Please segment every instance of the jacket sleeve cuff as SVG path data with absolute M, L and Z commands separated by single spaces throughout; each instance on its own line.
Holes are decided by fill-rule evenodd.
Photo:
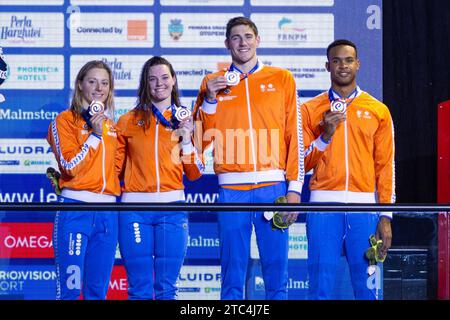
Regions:
M 211 101 L 206 100 L 206 98 L 205 98 L 201 107 L 202 111 L 206 113 L 207 114 L 214 114 L 216 113 L 217 105 L 217 100 Z
M 290 181 L 289 184 L 287 192 L 294 192 L 300 195 L 301 195 L 303 184 L 302 182 L 296 181 Z
M 331 139 L 327 144 L 323 139 L 321 134 L 315 141 L 316 146 L 319 150 L 323 152 L 327 147 L 331 141 Z

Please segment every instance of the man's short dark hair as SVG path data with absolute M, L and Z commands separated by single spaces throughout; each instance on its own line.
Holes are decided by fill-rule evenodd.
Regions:
M 253 31 L 256 37 L 257 35 L 258 37 L 258 30 L 254 22 L 249 19 L 249 18 L 242 16 L 238 17 L 235 17 L 230 19 L 227 24 L 226 29 L 226 39 L 229 39 L 230 34 L 233 27 L 240 25 L 245 25 L 250 27 Z
M 327 48 L 327 59 L 329 59 L 329 53 L 331 49 L 337 46 L 340 46 L 344 45 L 353 47 L 355 49 L 356 57 L 358 57 L 357 47 L 356 46 L 352 41 L 345 39 L 338 39 L 331 43 Z

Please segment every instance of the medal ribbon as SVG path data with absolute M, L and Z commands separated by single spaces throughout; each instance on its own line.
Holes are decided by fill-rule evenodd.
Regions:
M 166 119 L 156 106 L 152 103 L 152 111 L 155 116 L 157 119 L 157 121 L 164 125 L 164 126 L 172 129 L 176 129 L 176 128 L 175 124 L 170 121 Z M 171 110 L 173 116 L 175 111 L 174 109 L 174 105 L 172 105 L 170 106 Z
M 255 72 L 259 67 L 259 61 L 257 61 L 256 65 L 246 74 L 243 72 L 233 64 L 230 65 L 229 71 L 233 71 L 238 72 L 242 75 L 244 75 L 244 78 L 248 76 L 248 74 L 251 74 Z
M 360 92 L 360 88 L 357 86 L 348 96 L 346 99 L 342 99 L 342 97 L 336 92 L 330 88 L 328 92 L 328 94 L 330 102 L 333 102 L 334 100 L 341 99 L 346 101 L 351 99 L 351 101 L 347 104 L 347 108 L 359 94 Z M 337 99 L 336 97 L 337 95 Z

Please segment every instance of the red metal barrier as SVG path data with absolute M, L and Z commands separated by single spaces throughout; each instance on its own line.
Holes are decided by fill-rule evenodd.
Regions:
M 437 202 L 440 204 L 450 204 L 450 100 L 438 104 L 438 136 L 437 179 L 437 193 L 438 197 Z M 438 222 L 439 229 L 438 234 L 438 299 L 450 299 L 450 236 L 449 231 L 450 217 L 450 213 L 439 213 Z

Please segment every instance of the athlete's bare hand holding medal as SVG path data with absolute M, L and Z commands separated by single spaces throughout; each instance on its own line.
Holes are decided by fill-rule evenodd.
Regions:
M 322 139 L 326 142 L 328 143 L 330 141 L 336 130 L 336 129 L 340 123 L 346 120 L 346 113 L 339 112 L 333 111 L 328 111 L 324 113 L 324 117 L 322 121 L 321 121 L 319 125 L 323 128 Z
M 96 134 L 100 136 L 103 134 L 103 127 L 104 121 L 108 120 L 107 119 L 106 115 L 104 113 L 105 108 L 102 102 L 98 101 L 92 101 L 88 109 L 90 124 L 91 125 L 94 132 Z
M 98 113 L 93 116 L 92 116 L 91 120 L 92 126 L 94 133 L 100 136 L 103 134 L 103 125 L 104 123 L 107 119 L 103 112 L 102 113 Z
M 192 115 L 180 121 L 178 129 L 178 135 L 182 137 L 182 143 L 183 145 L 187 145 L 191 143 L 191 137 L 194 130 L 194 124 Z
M 206 95 L 206 99 L 211 102 L 215 100 L 218 92 L 230 86 L 235 86 L 239 84 L 240 80 L 240 73 L 233 71 L 227 71 L 224 76 L 216 77 L 209 80 L 206 85 L 207 90 Z
M 224 76 L 221 76 L 210 79 L 206 84 L 206 93 L 205 97 L 208 102 L 214 102 L 219 91 L 223 90 L 224 89 L 228 86 L 226 78 Z

